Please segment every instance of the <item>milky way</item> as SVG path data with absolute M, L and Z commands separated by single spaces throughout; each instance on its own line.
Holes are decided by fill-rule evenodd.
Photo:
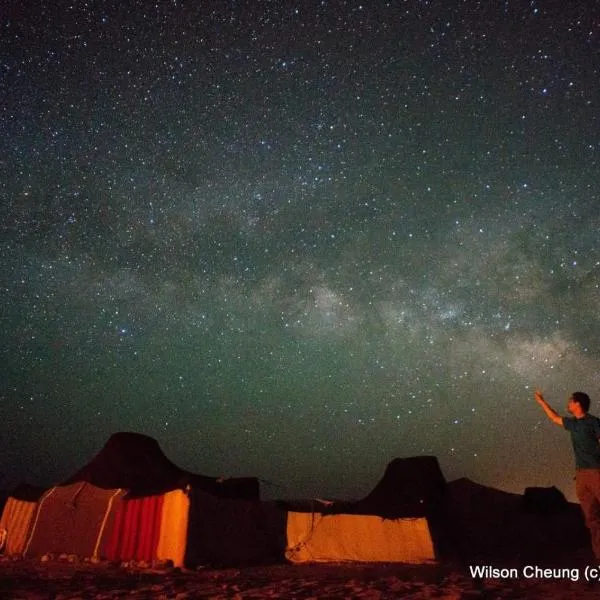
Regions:
M 256 475 L 264 479 L 263 492 L 277 496 L 361 496 L 373 486 L 393 457 L 434 454 L 448 479 L 464 477 L 520 493 L 527 485 L 555 485 L 572 497 L 573 462 L 568 436 L 550 423 L 532 399 L 537 385 L 560 411 L 569 393 L 580 388 L 600 403 L 600 251 L 600 121 L 600 22 L 594 3 L 535 2 L 185 2 L 27 2 L 1 9 L 0 222 L 2 359 L 0 409 L 2 464 L 0 485 L 60 482 L 95 454 L 113 431 L 134 430 L 153 436 L 177 465 L 209 475 Z

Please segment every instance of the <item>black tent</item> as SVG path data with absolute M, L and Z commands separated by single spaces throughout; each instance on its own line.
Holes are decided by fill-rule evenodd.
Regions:
M 123 488 L 129 490 L 132 496 L 142 496 L 190 486 L 219 497 L 228 498 L 259 499 L 259 480 L 254 477 L 230 478 L 218 478 L 192 473 L 180 468 L 168 459 L 154 438 L 139 433 L 127 432 L 119 432 L 112 435 L 101 450 L 93 459 L 60 485 L 67 485 L 81 481 L 85 481 L 103 489 Z
M 443 499 L 446 486 L 446 482 L 436 457 L 432 456 L 419 456 L 406 458 L 396 458 L 389 463 L 382 478 L 367 496 L 348 507 L 350 514 L 364 514 L 377 515 L 390 519 L 409 517 L 429 516 L 440 508 Z
M 283 561 L 286 542 L 286 512 L 277 506 L 275 502 L 267 502 L 217 498 L 203 492 L 198 488 L 192 488 L 189 493 L 190 505 L 185 563 L 189 567 L 194 567 L 200 564 L 215 566 L 237 566 L 275 563 Z

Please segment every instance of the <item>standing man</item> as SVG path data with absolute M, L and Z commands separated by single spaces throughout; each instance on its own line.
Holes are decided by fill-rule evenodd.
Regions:
M 588 413 L 591 399 L 585 392 L 575 392 L 568 398 L 567 409 L 572 417 L 561 417 L 547 402 L 539 389 L 535 393 L 535 399 L 552 422 L 563 427 L 570 433 L 575 458 L 576 474 L 576 491 L 585 519 L 586 525 L 590 531 L 593 551 L 596 558 L 600 560 L 600 419 Z

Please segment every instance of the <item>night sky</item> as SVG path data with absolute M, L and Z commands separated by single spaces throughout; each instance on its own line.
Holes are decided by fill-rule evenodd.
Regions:
M 0 353 L 0 486 L 59 483 L 92 458 L 114 431 L 137 431 L 154 437 L 178 466 L 208 475 L 258 475 L 265 497 L 358 497 L 370 491 L 394 456 L 437 455 L 447 480 L 463 477 L 518 493 L 530 485 L 556 485 L 572 499 L 574 466 L 568 434 L 548 421 L 532 397 L 537 385 L 561 413 L 571 392 L 581 389 L 592 397 L 592 412 L 600 413 L 600 7 L 593 1 L 492 0 L 322 1 L 31 1 L 3 3 L 0 9 Z

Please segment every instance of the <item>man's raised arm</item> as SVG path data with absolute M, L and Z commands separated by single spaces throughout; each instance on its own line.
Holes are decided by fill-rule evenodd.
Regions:
M 563 419 L 547 402 L 544 398 L 540 390 L 535 390 L 534 397 L 537 402 L 542 408 L 549 419 L 554 423 L 558 425 L 563 426 Z

